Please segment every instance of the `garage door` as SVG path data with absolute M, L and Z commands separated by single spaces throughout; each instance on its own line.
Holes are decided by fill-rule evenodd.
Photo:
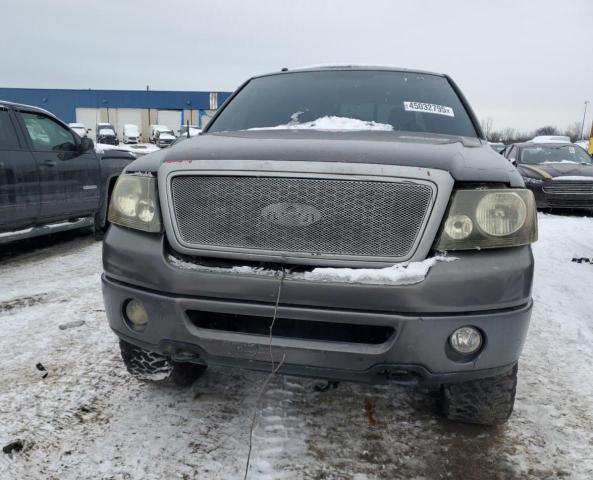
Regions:
M 178 110 L 159 110 L 157 116 L 157 121 L 159 125 L 165 125 L 171 129 L 177 134 L 178 130 L 180 129 L 181 123 L 182 111 Z
M 93 129 L 87 135 L 94 140 L 96 139 L 95 132 L 96 128 L 96 124 L 100 121 L 99 109 L 93 108 L 76 108 L 76 122 L 84 124 L 87 129 Z
M 116 126 L 117 133 L 120 140 L 123 139 L 123 128 L 125 124 L 132 124 L 137 126 L 142 129 L 142 109 L 126 109 L 118 108 L 117 111 L 115 128 Z

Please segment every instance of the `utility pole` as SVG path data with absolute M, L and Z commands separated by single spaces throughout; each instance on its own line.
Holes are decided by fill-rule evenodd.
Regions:
M 150 128 L 150 106 L 148 108 L 148 128 Z M 146 102 L 150 105 L 150 98 L 147 92 L 146 97 Z M 146 91 L 149 92 L 150 90 L 150 85 L 146 85 Z
M 587 109 L 589 102 L 587 99 L 584 103 L 585 107 L 584 108 L 584 112 L 583 117 L 581 130 L 580 139 L 583 139 L 584 137 L 584 128 L 586 115 Z

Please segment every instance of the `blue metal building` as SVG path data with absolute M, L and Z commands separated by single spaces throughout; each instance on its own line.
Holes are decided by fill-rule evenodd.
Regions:
M 41 107 L 51 112 L 66 122 L 80 122 L 87 123 L 89 127 L 94 127 L 93 123 L 100 121 L 109 121 L 116 125 L 126 123 L 138 123 L 145 131 L 149 124 L 159 123 L 161 118 L 174 119 L 177 124 L 169 126 L 179 128 L 179 124 L 191 123 L 201 127 L 217 108 L 227 99 L 231 92 L 172 91 L 134 90 L 109 90 L 0 88 L 0 99 L 20 103 Z M 174 117 L 165 117 L 165 112 L 173 113 Z M 93 113 L 96 121 L 91 121 Z M 136 116 L 130 116 L 134 111 Z

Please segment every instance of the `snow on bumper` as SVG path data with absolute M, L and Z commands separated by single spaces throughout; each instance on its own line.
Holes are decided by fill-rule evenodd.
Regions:
M 286 274 L 288 279 L 303 280 L 315 282 L 329 282 L 378 285 L 409 285 L 418 283 L 424 280 L 430 268 L 440 261 L 449 262 L 456 260 L 456 257 L 436 256 L 417 262 L 406 262 L 388 267 L 371 269 L 367 268 L 316 268 L 310 271 Z M 175 256 L 170 254 L 168 258 L 172 265 L 183 269 L 201 272 L 260 275 L 271 277 L 278 276 L 279 271 L 269 269 L 245 266 L 236 266 L 228 268 L 212 267 L 184 261 Z

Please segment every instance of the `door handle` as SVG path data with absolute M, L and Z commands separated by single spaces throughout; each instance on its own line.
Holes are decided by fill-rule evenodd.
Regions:
M 57 162 L 53 160 L 47 159 L 42 162 L 42 164 L 45 166 L 52 167 L 56 165 Z

